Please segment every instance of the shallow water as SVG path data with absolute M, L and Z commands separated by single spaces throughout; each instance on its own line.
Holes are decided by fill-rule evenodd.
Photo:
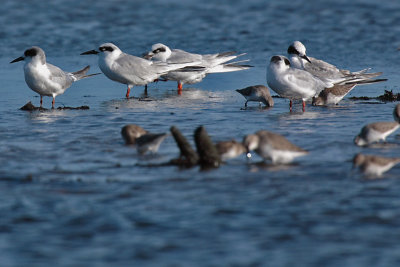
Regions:
M 359 152 L 399 157 L 400 142 L 396 134 L 388 137 L 388 144 L 377 148 L 359 148 L 353 145 L 353 138 L 364 124 L 375 121 L 391 121 L 394 103 L 343 100 L 338 107 L 308 107 L 303 114 L 299 103 L 290 114 L 287 100 L 276 98 L 274 108 L 261 110 L 255 102 L 243 111 L 244 98 L 233 90 L 265 82 L 265 64 L 273 54 L 285 54 L 287 46 L 294 40 L 300 40 L 306 45 L 308 54 L 354 71 L 368 67 L 384 72 L 387 83 L 356 87 L 350 96 L 378 96 L 388 89 L 399 93 L 399 69 L 400 3 L 393 1 L 264 1 L 120 1 L 54 1 L 50 4 L 40 1 L 6 1 L 0 7 L 0 22 L 5 26 L 0 29 L 0 73 L 2 96 L 0 100 L 0 254 L 1 266 L 125 266 L 134 264 L 138 266 L 290 266 L 397 266 L 400 260 L 398 229 L 400 225 L 400 167 L 395 167 L 378 180 L 367 179 L 351 168 L 351 158 Z M 106 79 L 103 75 L 80 81 L 56 98 L 56 106 L 90 106 L 90 110 L 30 112 L 18 110 L 29 101 L 39 105 L 39 97 L 25 85 L 21 63 L 7 64 L 31 45 L 39 45 L 46 51 L 48 61 L 72 72 L 88 64 L 92 66 L 91 73 L 99 72 L 96 56 L 78 56 L 81 52 L 95 48 L 105 41 L 113 41 L 128 53 L 139 55 L 156 42 L 199 53 L 208 53 L 233 50 L 246 53 L 254 68 L 242 72 L 210 75 L 202 82 L 185 88 L 181 97 L 176 94 L 176 83 L 160 82 L 149 86 L 150 101 L 124 100 L 126 87 Z M 165 132 L 175 124 L 192 143 L 193 130 L 203 124 L 214 141 L 237 139 L 263 128 L 282 134 L 311 153 L 289 166 L 279 167 L 258 163 L 262 160 L 256 155 L 249 164 L 243 156 L 228 162 L 217 170 L 181 169 L 174 167 L 147 167 L 145 165 L 162 163 L 178 156 L 179 152 L 172 137 L 168 137 L 155 157 L 140 157 L 134 148 L 123 146 L 120 130 L 127 123 L 135 123 L 153 132 Z M 135 87 L 132 92 L 135 97 L 142 96 L 143 87 Z M 52 99 L 44 97 L 44 106 L 50 107 Z

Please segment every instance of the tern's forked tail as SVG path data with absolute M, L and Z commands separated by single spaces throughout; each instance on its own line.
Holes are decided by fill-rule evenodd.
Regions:
M 239 61 L 230 63 L 222 64 L 215 66 L 207 71 L 207 73 L 216 73 L 231 72 L 235 71 L 244 70 L 254 67 L 250 65 L 240 64 L 238 64 L 247 61 L 249 60 L 241 60 L 243 61 Z
M 89 65 L 84 68 L 78 71 L 74 72 L 71 73 L 74 80 L 75 81 L 76 81 L 89 77 L 101 74 L 102 73 L 98 73 L 86 75 L 90 68 L 90 66 Z
M 347 85 L 358 85 L 369 84 L 381 82 L 387 81 L 387 79 L 364 79 L 366 80 L 356 81 L 358 80 L 354 81 L 350 81 L 343 84 Z

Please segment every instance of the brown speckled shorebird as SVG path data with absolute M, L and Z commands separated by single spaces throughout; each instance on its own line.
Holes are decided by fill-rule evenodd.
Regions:
M 263 103 L 268 107 L 272 107 L 274 104 L 273 98 L 271 96 L 269 90 L 266 86 L 262 85 L 254 85 L 256 86 L 251 86 L 241 89 L 237 89 L 236 91 L 238 92 L 246 98 L 245 107 L 247 107 L 247 103 L 250 101 L 259 102 L 260 104 Z
M 390 158 L 379 156 L 371 155 L 367 155 L 359 153 L 353 159 L 353 167 L 359 167 L 364 174 L 374 176 L 380 176 L 385 172 L 389 170 L 395 165 L 399 163 L 400 163 L 400 158 Z
M 381 140 L 385 141 L 386 137 L 395 131 L 400 127 L 400 104 L 397 104 L 393 112 L 393 116 L 395 121 L 391 122 L 377 122 L 368 124 L 362 128 L 360 133 L 355 137 L 354 141 L 356 145 L 360 146 L 364 146 Z
M 275 164 L 284 163 L 282 164 L 290 163 L 294 158 L 308 154 L 309 152 L 295 145 L 282 136 L 265 130 L 261 130 L 253 134 L 251 134 L 244 137 L 243 144 L 246 148 L 248 152 L 253 150 L 259 155 L 265 159 L 269 159 Z M 250 156 L 249 152 L 246 156 Z
M 167 133 L 154 134 L 152 133 L 148 133 L 143 135 L 136 139 L 136 145 L 137 149 L 140 154 L 144 154 L 148 152 L 152 153 L 156 153 L 158 150 L 160 145 L 168 135 Z
M 223 161 L 230 159 L 235 158 L 242 154 L 246 152 L 246 149 L 243 144 L 238 142 L 235 140 L 231 140 L 229 141 L 223 141 L 219 142 L 216 144 L 216 148 L 221 157 Z
M 141 127 L 137 125 L 133 124 L 127 124 L 129 125 L 125 125 L 121 130 L 121 134 L 127 145 L 132 145 L 136 143 L 136 139 L 142 136 L 143 135 L 149 133 Z
M 350 82 L 343 84 L 337 84 L 332 87 L 323 89 L 317 97 L 313 97 L 312 101 L 312 105 L 316 106 L 327 105 L 335 105 L 339 103 L 354 87 L 358 85 L 369 84 L 380 82 L 387 81 L 387 79 L 377 79 L 373 80 L 368 80 L 364 81 Z M 380 74 L 382 73 L 377 73 Z

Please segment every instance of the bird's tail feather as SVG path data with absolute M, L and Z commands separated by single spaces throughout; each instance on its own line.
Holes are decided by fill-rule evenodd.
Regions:
M 85 78 L 101 74 L 102 73 L 98 73 L 86 75 L 87 72 L 89 71 L 90 67 L 89 65 L 87 66 L 82 69 L 78 71 L 74 72 L 71 73 L 73 78 L 74 78 L 74 81 L 77 81 L 82 79 Z
M 210 69 L 207 73 L 216 73 L 231 72 L 248 69 L 254 66 L 249 65 L 239 64 L 233 63 L 227 63 L 229 64 L 224 64 L 218 65 Z
M 369 84 L 376 83 L 380 82 L 387 81 L 387 79 L 376 79 L 374 80 L 368 79 L 364 80 L 358 81 L 351 81 L 344 83 L 347 84 L 354 84 L 358 85 Z

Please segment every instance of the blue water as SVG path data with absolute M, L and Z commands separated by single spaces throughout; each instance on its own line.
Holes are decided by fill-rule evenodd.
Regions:
M 374 71 L 383 71 L 386 83 L 357 87 L 350 96 L 378 96 L 388 89 L 399 93 L 400 45 L 400 1 L 261 1 L 65 1 L 20 1 L 2 0 L 0 7 L 0 91 L 0 266 L 398 266 L 400 262 L 399 228 L 400 224 L 400 167 L 395 167 L 378 180 L 367 179 L 351 167 L 351 158 L 359 152 L 399 157 L 400 138 L 394 134 L 387 139 L 389 145 L 376 148 L 361 148 L 354 146 L 352 140 L 364 124 L 375 121 L 391 121 L 394 103 L 343 100 L 338 107 L 307 107 L 304 114 L 298 104 L 290 114 L 287 99 L 276 99 L 273 109 L 263 110 L 255 103 L 243 111 L 244 98 L 233 90 L 265 82 L 265 69 L 271 55 L 285 54 L 288 44 L 297 39 L 306 45 L 308 54 L 354 71 L 369 67 Z M 78 55 L 110 40 L 126 52 L 139 56 L 157 42 L 197 53 L 211 53 L 234 50 L 246 54 L 254 68 L 235 73 L 209 75 L 202 83 L 184 87 L 182 96 L 178 96 L 174 82 L 152 84 L 148 87 L 151 101 L 125 100 L 125 86 L 111 81 L 102 75 L 80 81 L 56 98 L 56 106 L 90 106 L 90 110 L 70 111 L 25 112 L 18 109 L 29 101 L 39 106 L 39 97 L 24 84 L 22 63 L 8 64 L 28 47 L 38 45 L 46 51 L 48 61 L 69 71 L 75 71 L 90 63 L 91 73 L 99 72 L 96 57 Z M 167 137 L 156 156 L 141 158 L 134 149 L 124 146 L 120 133 L 121 127 L 129 123 L 135 123 L 152 132 L 165 132 L 175 124 L 191 142 L 194 129 L 203 124 L 214 141 L 242 139 L 244 135 L 263 129 L 280 133 L 299 146 L 310 151 L 310 155 L 299 159 L 289 167 L 276 167 L 256 163 L 262 160 L 256 155 L 249 164 L 243 156 L 230 161 L 216 170 L 182 169 L 174 167 L 146 167 L 146 165 L 162 163 L 178 156 L 179 151 L 171 137 Z M 131 93 L 137 98 L 143 95 L 143 87 L 135 87 Z M 44 107 L 51 107 L 51 98 L 44 97 Z

